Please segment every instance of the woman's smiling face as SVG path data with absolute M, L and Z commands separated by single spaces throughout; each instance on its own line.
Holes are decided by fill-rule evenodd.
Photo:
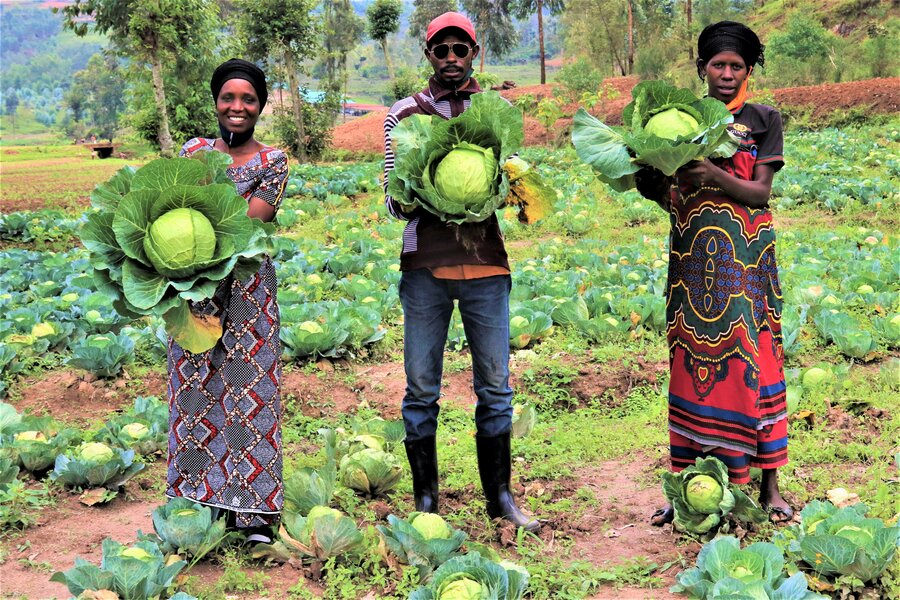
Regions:
M 260 105 L 258 96 L 252 84 L 247 80 L 237 78 L 226 81 L 220 91 L 216 101 L 216 109 L 218 121 L 225 129 L 234 133 L 242 133 L 254 128 L 260 116 Z
M 727 104 L 735 99 L 741 86 L 749 75 L 749 71 L 743 58 L 738 53 L 731 51 L 723 51 L 710 58 L 702 68 L 707 80 L 709 95 L 718 99 Z

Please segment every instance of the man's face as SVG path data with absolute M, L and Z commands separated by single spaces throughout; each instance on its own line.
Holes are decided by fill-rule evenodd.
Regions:
M 475 45 L 465 36 L 458 36 L 452 29 L 445 32 L 439 32 L 431 41 L 425 53 L 434 70 L 435 75 L 441 83 L 447 87 L 453 87 L 465 81 L 470 71 L 473 60 L 479 52 L 479 47 Z M 460 52 L 463 56 L 458 56 L 456 51 Z M 463 46 L 467 49 L 463 52 Z

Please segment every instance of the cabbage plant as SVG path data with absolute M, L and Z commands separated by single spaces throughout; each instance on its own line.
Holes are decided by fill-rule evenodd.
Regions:
M 520 220 L 532 222 L 543 216 L 556 196 L 522 160 L 509 162 L 521 148 L 524 140 L 523 114 L 493 91 L 472 95 L 470 107 L 460 115 L 448 120 L 437 116 L 413 115 L 401 121 L 392 131 L 391 138 L 396 158 L 395 167 L 389 174 L 388 193 L 408 211 L 420 207 L 445 221 L 456 223 L 485 221 L 504 203 L 520 206 Z M 511 190 L 511 179 L 516 186 Z
M 100 377 L 115 377 L 121 370 L 124 365 L 130 363 L 134 358 L 134 343 L 126 334 L 118 334 L 107 333 L 87 336 L 84 340 L 72 346 L 72 356 L 66 360 L 68 365 L 89 371 Z
M 854 589 L 877 581 L 895 558 L 900 541 L 900 525 L 887 526 L 882 519 L 866 517 L 867 505 L 860 503 L 839 509 L 829 501 L 811 501 L 800 513 L 801 522 L 783 529 L 775 537 L 774 542 L 784 548 L 787 555 L 803 571 L 825 584 Z
M 107 537 L 102 543 L 102 559 L 99 567 L 79 557 L 75 559 L 75 566 L 67 571 L 54 573 L 50 580 L 67 586 L 71 594 L 79 596 L 86 591 L 111 591 L 123 600 L 152 600 L 160 597 L 174 582 L 177 575 L 187 564 L 183 561 L 177 561 L 167 564 L 164 556 L 156 544 L 149 541 L 140 541 L 132 546 L 125 546 Z
M 28 424 L 33 428 L 18 432 L 13 437 L 9 447 L 16 456 L 19 464 L 26 470 L 32 473 L 38 473 L 44 471 L 54 464 L 56 457 L 64 451 L 78 436 L 78 432 L 71 428 L 58 431 L 49 423 L 42 423 L 38 422 Z
M 166 504 L 156 508 L 151 516 L 160 549 L 165 554 L 175 554 L 192 557 L 197 560 L 219 546 L 228 536 L 225 520 L 219 517 L 218 509 L 198 504 L 186 498 L 178 497 L 169 500 Z
M 727 467 L 715 457 L 697 458 L 695 464 L 678 473 L 667 472 L 663 474 L 663 493 L 674 509 L 674 527 L 682 532 L 710 537 L 724 524 L 729 516 L 737 521 L 755 523 L 761 523 L 767 520 L 767 514 L 759 508 L 754 501 L 736 486 L 729 483 Z
M 349 454 L 341 458 L 339 472 L 341 483 L 347 487 L 370 496 L 377 496 L 385 493 L 393 489 L 401 479 L 403 472 L 402 465 L 395 455 L 376 448 L 366 448 Z
M 402 563 L 418 567 L 420 579 L 424 581 L 433 570 L 454 556 L 459 555 L 461 547 L 467 537 L 465 533 L 452 527 L 440 516 L 432 513 L 412 512 L 407 519 L 401 519 L 393 515 L 387 516 L 388 526 L 380 525 L 376 526 L 383 538 L 386 546 L 397 558 Z
M 207 152 L 195 158 L 156 159 L 136 170 L 126 166 L 106 182 L 97 186 L 91 196 L 92 211 L 80 238 L 89 252 L 98 288 L 110 296 L 117 312 L 129 316 L 155 314 L 164 318 L 168 332 L 183 347 L 192 352 L 202 352 L 213 347 L 222 334 L 220 319 L 192 313 L 189 303 L 202 301 L 212 297 L 218 285 L 230 276 L 243 280 L 256 271 L 269 248 L 268 236 L 275 231 L 273 225 L 247 217 L 247 202 L 239 194 L 225 172 L 231 158 L 219 152 Z
M 254 558 L 268 557 L 287 562 L 293 555 L 305 560 L 313 559 L 322 561 L 360 549 L 363 544 L 363 536 L 352 519 L 339 511 L 325 506 L 317 506 L 312 508 L 306 517 L 293 512 L 283 511 L 277 540 L 272 544 L 258 544 L 253 551 Z
M 134 462 L 135 451 L 111 447 L 98 441 L 83 444 L 56 457 L 54 468 L 50 475 L 51 479 L 69 487 L 80 488 L 98 487 L 117 488 L 145 468 L 145 464 Z
M 511 433 L 514 438 L 523 438 L 528 436 L 532 431 L 537 421 L 537 412 L 533 404 L 528 404 L 514 403 L 513 407 L 512 426 Z
M 702 600 L 720 598 L 759 600 L 813 600 L 826 598 L 809 590 L 807 579 L 801 572 L 786 577 L 784 556 L 776 545 L 765 542 L 756 542 L 741 550 L 738 539 L 729 535 L 714 539 L 704 545 L 697 557 L 697 566 L 678 574 L 675 585 L 670 588 L 671 592 L 684 594 L 693 599 Z
M 641 167 L 650 166 L 670 177 L 682 166 L 695 159 L 731 157 L 737 150 L 740 142 L 726 130 L 734 117 L 721 101 L 710 97 L 699 99 L 688 89 L 676 88 L 663 81 L 647 81 L 637 84 L 632 90 L 632 100 L 623 111 L 623 127 L 609 127 L 580 107 L 574 118 L 572 140 L 579 158 L 592 167 L 600 180 L 608 184 L 617 191 L 623 192 L 635 187 L 634 175 Z
M 504 561 L 497 563 L 483 557 L 479 554 L 474 553 L 451 558 L 442 564 L 435 572 L 429 585 L 418 588 L 409 596 L 409 600 L 519 600 L 523 597 L 527 588 L 529 577 L 528 571 L 517 565 Z
M 328 506 L 333 498 L 336 480 L 336 468 L 334 460 L 329 460 L 323 467 L 317 470 L 307 467 L 294 471 L 287 475 L 284 480 L 284 511 L 294 512 L 304 516 L 315 506 Z
M 168 440 L 168 423 L 163 424 L 158 421 L 152 422 L 148 420 L 125 414 L 113 418 L 107 421 L 96 436 L 98 440 L 133 450 L 140 455 L 147 455 L 163 451 L 167 448 Z

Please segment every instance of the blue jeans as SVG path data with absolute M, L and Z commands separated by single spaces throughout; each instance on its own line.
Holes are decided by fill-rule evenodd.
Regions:
M 481 436 L 498 436 L 511 430 L 513 392 L 509 385 L 509 295 L 511 287 L 511 276 L 503 275 L 467 280 L 446 280 L 434 278 L 429 268 L 402 272 L 399 292 L 404 314 L 404 362 L 407 384 L 402 410 L 408 440 L 413 441 L 436 434 L 443 361 L 443 354 L 454 304 L 457 300 L 472 358 L 474 391 L 477 397 L 475 416 L 477 433 Z

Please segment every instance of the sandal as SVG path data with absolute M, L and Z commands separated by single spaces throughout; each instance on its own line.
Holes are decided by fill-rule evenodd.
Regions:
M 668 523 L 672 523 L 674 519 L 674 510 L 672 506 L 668 505 L 655 511 L 650 519 L 650 524 L 653 526 L 660 527 Z
M 776 525 L 786 524 L 792 520 L 794 516 L 794 510 L 790 507 L 783 507 L 763 505 L 762 508 L 768 513 L 770 522 Z

